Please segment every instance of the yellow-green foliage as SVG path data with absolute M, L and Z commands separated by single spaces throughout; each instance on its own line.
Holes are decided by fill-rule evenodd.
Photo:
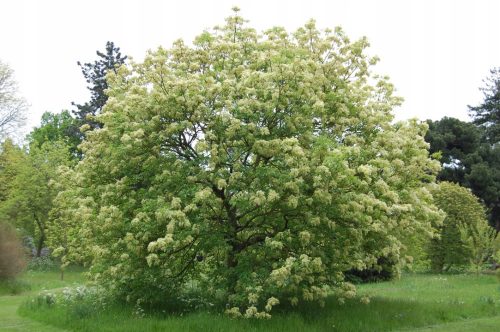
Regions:
M 58 193 L 51 183 L 57 176 L 56 171 L 59 166 L 72 164 L 66 143 L 59 141 L 48 141 L 39 146 L 32 145 L 29 150 L 22 150 L 6 143 L 4 152 L 0 156 L 0 164 L 5 161 L 5 167 L 0 167 L 0 180 L 5 178 L 5 184 L 0 185 L 0 195 L 4 196 L 0 201 L 0 218 L 21 228 L 28 234 L 34 237 L 37 253 L 40 254 L 42 247 L 44 247 L 47 236 L 46 231 L 47 223 L 53 200 Z M 2 187 L 6 188 L 4 192 Z
M 473 268 L 479 273 L 485 262 L 490 258 L 496 259 L 494 251 L 495 247 L 494 243 L 497 236 L 496 230 L 488 224 L 484 211 L 483 212 L 483 217 L 475 223 L 463 223 L 459 224 L 459 227 L 461 238 L 469 250 L 471 255 L 469 260 Z
M 438 271 L 447 270 L 454 266 L 464 266 L 471 263 L 477 267 L 481 265 L 484 261 L 492 252 L 493 241 L 495 232 L 494 229 L 488 226 L 483 205 L 478 200 L 468 189 L 453 183 L 447 182 L 440 182 L 432 191 L 435 204 L 447 214 L 442 225 L 437 226 L 439 237 L 432 239 L 429 248 L 429 256 L 433 269 Z
M 428 127 L 415 121 L 392 124 L 391 109 L 401 101 L 392 95 L 393 87 L 385 78 L 371 75 L 369 67 L 377 61 L 365 54 L 366 38 L 351 42 L 341 29 L 319 31 L 312 20 L 293 34 L 276 27 L 258 35 L 237 15 L 227 19 L 226 25 L 201 34 L 190 46 L 179 40 L 170 48 L 149 52 L 143 62 L 121 67 L 109 76 L 109 100 L 98 120 L 104 124 L 104 128 L 90 132 L 82 146 L 84 157 L 72 175 L 72 188 L 58 196 L 59 214 L 77 228 L 67 240 L 68 258 L 90 260 L 92 277 L 120 297 L 140 305 L 164 303 L 195 289 L 207 300 L 227 304 L 229 315 L 267 318 L 272 308 L 280 303 L 322 302 L 330 291 L 336 291 L 341 298 L 355 296 L 355 287 L 343 282 L 342 271 L 373 266 L 379 257 L 389 257 L 399 262 L 404 261 L 401 240 L 414 232 L 431 233 L 431 222 L 441 217 L 425 184 L 432 182 L 440 164 L 429 159 L 423 135 Z

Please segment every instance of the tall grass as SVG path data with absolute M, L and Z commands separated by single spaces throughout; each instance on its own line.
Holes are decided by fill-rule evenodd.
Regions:
M 62 328 L 78 331 L 199 331 L 287 331 L 387 331 L 412 328 L 484 317 L 492 317 L 500 314 L 500 292 L 497 281 L 494 276 L 454 275 L 420 275 L 418 276 L 406 276 L 402 280 L 375 284 L 361 285 L 359 289 L 360 296 L 369 295 L 373 297 L 369 304 L 363 304 L 356 300 L 350 300 L 341 306 L 335 298 L 329 298 L 323 309 L 314 304 L 306 304 L 294 311 L 275 312 L 272 319 L 261 321 L 257 320 L 231 319 L 221 314 L 215 313 L 200 312 L 184 315 L 162 314 L 148 315 L 141 317 L 133 314 L 133 308 L 112 306 L 103 311 L 97 309 L 89 302 L 78 302 L 68 306 L 44 305 L 28 302 L 21 307 L 20 314 Z

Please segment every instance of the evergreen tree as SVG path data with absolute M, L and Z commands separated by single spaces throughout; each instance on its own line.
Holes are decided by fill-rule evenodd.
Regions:
M 475 155 L 479 149 L 481 136 L 481 130 L 471 123 L 464 122 L 455 118 L 445 117 L 438 121 L 434 121 L 428 120 L 429 130 L 426 135 L 426 141 L 430 143 L 430 153 L 440 152 L 443 166 L 438 178 L 444 181 L 449 181 L 465 185 L 465 177 L 466 173 L 470 172 L 470 166 L 478 159 Z
M 426 135 L 426 141 L 430 143 L 430 153 L 441 153 L 442 168 L 438 176 L 438 180 L 454 182 L 471 189 L 473 193 L 481 199 L 488 208 L 490 224 L 500 230 L 500 146 L 488 142 L 484 140 L 487 128 L 453 118 L 446 117 L 438 121 L 432 121 L 428 120 L 429 130 Z
M 490 76 L 485 81 L 485 87 L 480 89 L 484 94 L 484 99 L 483 103 L 476 107 L 469 106 L 469 112 L 474 119 L 474 123 L 484 128 L 485 132 L 484 139 L 491 144 L 497 144 L 500 140 L 500 68 L 495 68 L 490 71 Z
M 114 71 L 116 74 L 116 70 L 120 65 L 124 64 L 127 57 L 120 54 L 120 48 L 115 46 L 113 42 L 107 41 L 105 52 L 96 51 L 98 59 L 92 63 L 84 63 L 78 62 L 78 66 L 80 66 L 82 73 L 88 84 L 88 88 L 91 92 L 91 100 L 83 104 L 73 104 L 78 109 L 73 111 L 74 114 L 81 125 L 88 124 L 91 129 L 101 128 L 101 123 L 96 120 L 95 116 L 100 113 L 108 98 L 104 91 L 109 87 L 105 77 L 109 71 Z

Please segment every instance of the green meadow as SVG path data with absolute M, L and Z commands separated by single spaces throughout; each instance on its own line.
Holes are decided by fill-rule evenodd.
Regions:
M 495 276 L 467 274 L 445 275 L 426 274 L 416 275 L 403 275 L 401 279 L 393 281 L 358 285 L 358 297 L 340 304 L 335 297 L 330 297 L 323 308 L 315 304 L 305 305 L 296 310 L 276 311 L 271 320 L 239 319 L 232 319 L 218 312 L 198 312 L 187 314 L 160 313 L 136 315 L 131 307 L 111 305 L 104 310 L 98 310 L 88 302 L 75 302 L 70 305 L 48 305 L 34 302 L 37 294 L 46 290 L 56 293 L 61 291 L 63 287 L 70 287 L 84 284 L 83 274 L 79 270 L 67 272 L 62 282 L 58 272 L 27 272 L 18 280 L 25 287 L 21 291 L 17 290 L 15 295 L 9 294 L 5 284 L 1 285 L 0 308 L 0 331 L 179 331 L 284 331 L 468 331 L 498 331 L 500 327 L 500 284 Z M 370 304 L 364 304 L 358 299 L 363 296 L 370 296 Z

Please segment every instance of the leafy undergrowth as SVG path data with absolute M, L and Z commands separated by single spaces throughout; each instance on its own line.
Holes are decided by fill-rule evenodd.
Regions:
M 304 305 L 292 312 L 275 312 L 271 320 L 255 320 L 231 319 L 225 315 L 203 312 L 181 315 L 147 315 L 141 318 L 134 314 L 132 308 L 113 306 L 104 311 L 95 308 L 92 303 L 78 302 L 69 306 L 55 305 L 40 305 L 29 301 L 20 308 L 20 314 L 44 323 L 67 329 L 78 331 L 157 331 L 161 330 L 176 331 L 326 331 L 386 331 L 415 328 L 452 322 L 465 323 L 473 319 L 484 317 L 492 317 L 500 314 L 500 292 L 497 279 L 493 276 L 457 275 L 419 275 L 405 277 L 398 281 L 364 285 L 359 286 L 359 294 L 372 296 L 370 304 L 363 304 L 356 300 L 347 301 L 344 305 L 340 305 L 334 298 L 329 298 L 324 309 L 312 304 Z

